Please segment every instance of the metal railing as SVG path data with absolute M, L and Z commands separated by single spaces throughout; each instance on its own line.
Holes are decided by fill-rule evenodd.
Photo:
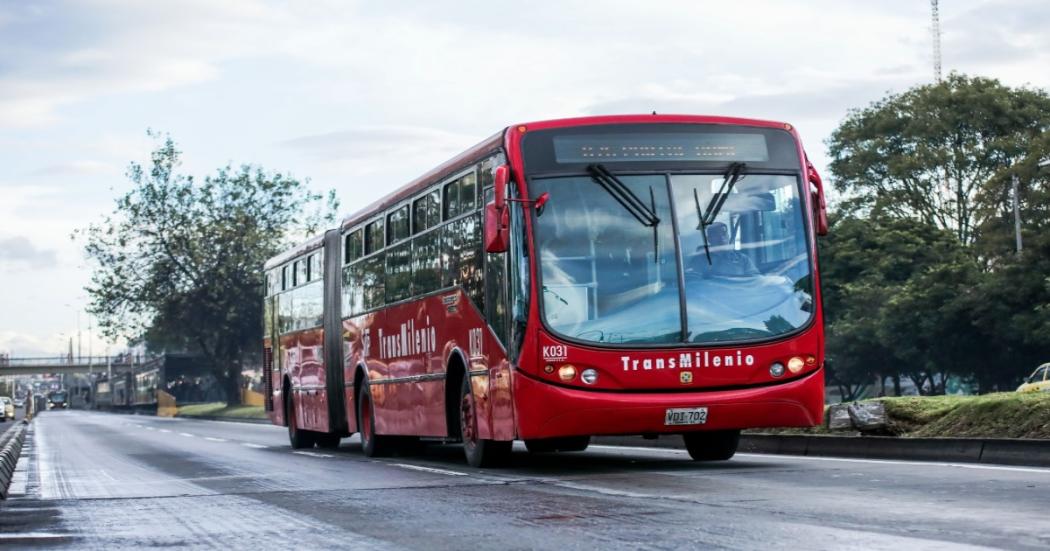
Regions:
M 0 372 L 5 368 L 42 367 L 62 366 L 69 367 L 101 367 L 123 365 L 136 365 L 144 363 L 148 358 L 137 355 L 89 356 L 80 357 L 64 355 L 63 356 L 41 357 L 12 357 L 0 356 Z

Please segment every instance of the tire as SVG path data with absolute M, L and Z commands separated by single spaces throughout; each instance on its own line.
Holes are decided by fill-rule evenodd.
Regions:
M 475 404 L 469 382 L 469 376 L 464 376 L 460 391 L 460 433 L 462 437 L 465 456 L 469 465 L 475 468 L 502 466 L 509 462 L 514 441 L 497 441 L 477 438 L 477 421 Z
M 318 447 L 326 449 L 337 449 L 340 447 L 341 439 L 341 435 L 334 433 L 318 433 L 315 437 L 316 443 Z
M 578 452 L 586 450 L 590 442 L 590 436 L 578 436 L 574 437 L 565 437 L 544 439 L 526 440 L 525 445 L 529 453 L 573 452 Z
M 696 461 L 723 461 L 732 458 L 738 447 L 740 435 L 740 430 L 723 430 L 721 431 L 697 432 L 683 434 L 684 443 L 691 458 Z
M 365 382 L 360 390 L 357 402 L 358 408 L 359 431 L 364 455 L 368 457 L 380 457 L 389 455 L 392 450 L 390 437 L 377 435 L 375 431 L 374 412 L 374 407 L 367 382 Z
M 290 444 L 293 449 L 313 448 L 315 442 L 314 434 L 310 431 L 298 428 L 296 425 L 296 417 L 293 399 L 290 392 L 287 391 L 285 401 L 285 419 L 287 423 Z

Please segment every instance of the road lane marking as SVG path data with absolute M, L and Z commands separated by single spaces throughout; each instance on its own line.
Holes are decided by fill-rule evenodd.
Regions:
M 228 440 L 222 438 L 210 437 L 204 437 L 205 440 L 216 442 L 227 442 Z
M 179 436 L 190 437 L 195 437 L 195 435 L 189 433 L 181 432 L 177 434 L 181 435 Z
M 172 430 L 164 429 L 158 429 L 159 432 L 168 433 L 172 432 L 170 431 Z
M 144 428 L 148 430 L 157 430 L 154 427 L 150 426 L 146 426 L 142 428 Z
M 412 470 L 420 471 L 453 476 L 469 476 L 468 473 L 464 473 L 455 471 L 448 470 L 415 465 L 409 464 L 395 463 L 392 465 L 399 467 Z
M 251 448 L 256 449 L 264 449 L 268 448 L 268 446 L 262 445 L 246 442 L 242 442 L 241 445 Z
M 305 451 L 293 451 L 292 453 L 306 456 L 322 458 L 333 458 L 333 455 L 324 454 L 315 452 Z

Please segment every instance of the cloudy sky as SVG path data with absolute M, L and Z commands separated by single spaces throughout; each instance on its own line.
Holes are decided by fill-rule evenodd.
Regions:
M 719 114 L 776 119 L 795 123 L 819 169 L 826 163 L 824 140 L 849 109 L 932 79 L 929 3 L 924 0 L 852 1 L 576 1 L 359 2 L 220 0 L 145 2 L 105 0 L 23 2 L 0 0 L 0 351 L 17 355 L 57 353 L 77 330 L 77 312 L 83 310 L 90 269 L 71 233 L 111 211 L 114 198 L 128 187 L 124 172 L 130 160 L 146 160 L 153 145 L 145 130 L 170 132 L 185 153 L 185 172 L 201 176 L 227 164 L 253 163 L 308 179 L 317 190 L 336 189 L 345 211 L 352 211 L 510 123 L 567 116 L 650 111 Z M 999 78 L 1010 85 L 1050 88 L 1050 5 L 1044 0 L 941 0 L 944 69 Z M 89 320 L 80 314 L 85 354 Z M 97 339 L 90 345 L 99 353 L 107 344 Z

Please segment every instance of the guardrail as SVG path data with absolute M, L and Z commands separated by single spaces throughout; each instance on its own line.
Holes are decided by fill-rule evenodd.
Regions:
M 22 420 L 16 423 L 0 436 L 0 499 L 7 499 L 9 487 L 24 443 L 27 421 Z
M 104 367 L 108 365 L 134 365 L 143 363 L 145 358 L 138 356 L 119 355 L 113 356 L 65 356 L 39 357 L 6 357 L 0 358 L 0 371 L 5 368 L 26 367 L 71 366 L 97 366 Z

